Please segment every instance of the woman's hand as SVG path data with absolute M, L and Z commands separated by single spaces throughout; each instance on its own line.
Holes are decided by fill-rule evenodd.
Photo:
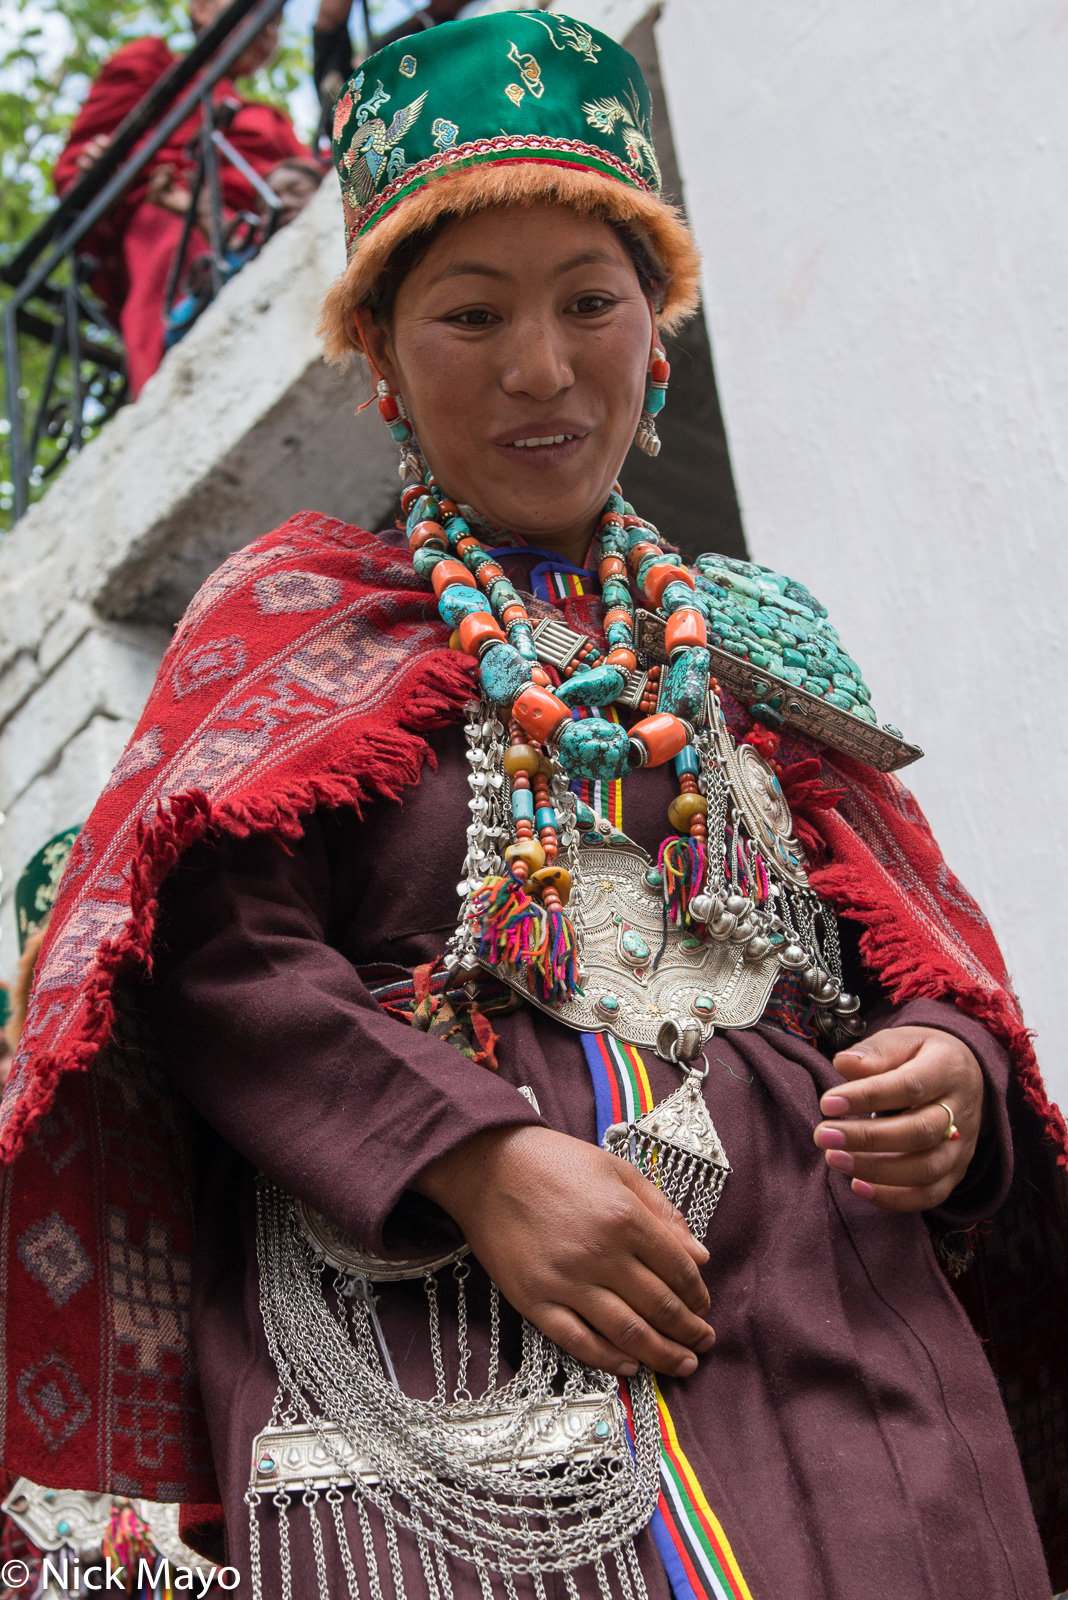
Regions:
M 930 1027 L 903 1027 L 881 1031 L 834 1057 L 834 1067 L 850 1082 L 823 1093 L 820 1110 L 830 1120 L 819 1123 L 813 1135 L 829 1166 L 851 1178 L 854 1191 L 885 1210 L 920 1211 L 941 1205 L 966 1175 L 982 1125 L 984 1077 L 974 1054 L 954 1036 Z M 960 1138 L 947 1141 L 949 1106 Z
M 589 1365 L 629 1377 L 641 1362 L 671 1376 L 687 1376 L 697 1368 L 697 1356 L 712 1347 L 715 1333 L 703 1318 L 710 1300 L 698 1270 L 709 1254 L 691 1235 L 680 1213 L 632 1165 L 583 1141 L 541 1126 L 524 1126 L 478 1134 L 425 1169 L 415 1187 L 438 1203 L 458 1223 L 476 1256 L 511 1305 L 564 1350 Z

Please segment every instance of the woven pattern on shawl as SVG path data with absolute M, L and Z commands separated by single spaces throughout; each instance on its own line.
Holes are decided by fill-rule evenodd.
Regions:
M 425 743 L 412 734 L 455 716 L 472 689 L 471 662 L 443 649 L 445 632 L 428 593 L 414 589 L 411 567 L 370 535 L 306 512 L 228 560 L 198 593 L 177 630 L 137 729 L 71 855 L 38 969 L 19 1054 L 0 1109 L 0 1157 L 10 1159 L 33 1120 L 47 1111 L 57 1073 L 86 1064 L 108 1035 L 112 975 L 126 958 L 147 958 L 156 888 L 180 851 L 212 825 L 238 832 L 268 828 L 294 831 L 297 817 L 322 800 L 360 803 L 374 792 L 394 794 L 417 777 Z

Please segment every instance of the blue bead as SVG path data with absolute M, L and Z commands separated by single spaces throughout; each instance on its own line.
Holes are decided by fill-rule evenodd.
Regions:
M 698 727 L 703 725 L 710 672 L 710 657 L 707 650 L 700 648 L 682 650 L 670 664 L 663 676 L 658 704 L 659 709 L 681 718 Z
M 528 624 L 522 621 L 517 621 L 508 625 L 505 631 L 510 643 L 528 662 L 533 663 L 537 660 L 537 653 L 531 628 Z
M 632 639 L 633 630 L 630 624 L 622 622 L 610 623 L 606 631 L 606 636 L 610 647 L 630 647 Z
M 651 384 L 647 387 L 644 402 L 645 410 L 654 417 L 660 413 L 666 402 L 666 393 L 663 386 Z
M 622 693 L 625 681 L 623 674 L 617 667 L 603 663 L 588 670 L 579 670 L 569 679 L 565 679 L 554 692 L 567 706 L 602 706 L 611 704 Z
M 480 592 L 470 587 L 456 583 L 446 587 L 438 599 L 438 610 L 443 620 L 451 627 L 456 628 L 465 617 L 477 613 L 491 613 L 490 604 Z
M 679 581 L 668 583 L 661 598 L 661 609 L 669 615 L 675 611 L 684 608 L 694 608 L 695 592 L 686 583 Z
M 602 600 L 606 609 L 621 607 L 630 610 L 634 609 L 629 586 L 623 578 L 608 578 L 602 586 Z
M 534 819 L 536 828 L 540 832 L 547 828 L 557 829 L 557 819 L 555 809 L 551 806 L 537 808 Z
M 389 431 L 392 438 L 399 443 L 404 443 L 411 437 L 411 430 L 407 422 L 402 419 L 389 425 Z
M 512 790 L 511 802 L 513 817 L 516 821 L 525 819 L 534 822 L 534 809 L 533 796 L 530 789 L 517 789 Z
M 486 696 L 496 704 L 510 705 L 516 696 L 531 679 L 531 668 L 529 663 L 519 651 L 509 644 L 498 643 L 493 645 L 482 655 L 480 663 L 480 681 Z
M 696 776 L 699 772 L 699 761 L 696 751 L 693 746 L 688 744 L 674 758 L 674 768 L 677 775 L 692 774 Z
M 433 570 L 440 560 L 444 559 L 444 552 L 438 547 L 430 545 L 422 547 L 413 554 L 413 567 L 418 576 L 422 578 L 429 578 Z
M 560 763 L 571 777 L 604 780 L 620 778 L 629 771 L 629 736 L 624 726 L 596 717 L 566 723 L 559 736 L 557 752 Z

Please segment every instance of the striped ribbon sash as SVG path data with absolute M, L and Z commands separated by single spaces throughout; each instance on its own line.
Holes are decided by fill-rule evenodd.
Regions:
M 650 1528 L 676 1600 L 752 1600 L 751 1593 L 722 1526 L 708 1502 L 682 1448 L 667 1404 L 658 1385 L 656 1390 L 660 1433 L 660 1495 Z M 604 1033 L 583 1033 L 581 1038 L 595 1093 L 598 1143 L 612 1123 L 629 1122 L 653 1108 L 654 1098 L 639 1050 Z M 629 1407 L 625 1385 L 620 1385 L 625 1407 Z

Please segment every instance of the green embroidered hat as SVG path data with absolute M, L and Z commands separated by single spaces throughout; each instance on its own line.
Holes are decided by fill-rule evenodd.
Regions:
M 20 953 L 24 950 L 28 940 L 42 929 L 51 913 L 66 862 L 80 829 L 79 824 L 55 835 L 33 856 L 20 875 L 15 888 L 15 911 Z
M 697 303 L 698 259 L 692 236 L 676 208 L 660 197 L 660 173 L 652 141 L 650 95 L 637 61 L 608 36 L 561 14 L 520 9 L 448 23 L 396 41 L 366 60 L 344 89 L 335 108 L 333 149 L 344 201 L 348 270 L 326 299 L 323 326 L 330 355 L 338 356 L 355 345 L 348 332 L 352 309 L 366 301 L 380 272 L 402 239 L 448 215 L 462 216 L 490 206 L 552 200 L 630 227 L 650 245 L 667 278 L 660 322 L 670 332 Z

